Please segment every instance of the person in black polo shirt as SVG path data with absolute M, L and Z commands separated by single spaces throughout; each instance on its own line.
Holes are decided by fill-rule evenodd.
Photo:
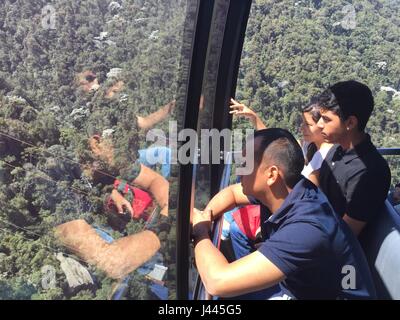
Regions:
M 374 108 L 374 100 L 371 90 L 365 85 L 356 81 L 347 81 L 337 83 L 321 94 L 318 98 L 317 104 L 321 107 L 321 118 L 318 123 L 326 142 L 338 144 L 330 150 L 320 171 L 320 187 L 327 196 L 336 212 L 343 217 L 354 233 L 358 236 L 368 222 L 372 220 L 380 210 L 388 194 L 391 180 L 391 174 L 387 163 L 374 146 L 369 135 L 364 131 Z
M 301 175 L 304 165 L 304 158 L 301 148 L 295 139 L 288 131 L 281 129 L 267 129 L 256 132 L 254 139 L 249 139 L 248 143 L 254 144 L 254 169 L 251 174 L 242 177 L 242 183 L 224 189 L 213 198 L 203 212 L 196 210 L 192 213 L 196 263 L 199 273 L 207 291 L 213 296 L 226 297 L 235 297 L 255 292 L 252 298 L 263 299 L 368 299 L 376 297 L 375 291 L 366 260 L 356 238 L 344 221 L 334 212 L 325 195 L 311 182 Z M 214 247 L 209 237 L 210 228 L 212 219 L 235 207 L 252 203 L 249 196 L 268 207 L 273 215 L 263 222 L 267 231 L 263 242 L 257 251 L 230 264 L 220 251 Z M 248 154 L 246 162 L 251 158 Z

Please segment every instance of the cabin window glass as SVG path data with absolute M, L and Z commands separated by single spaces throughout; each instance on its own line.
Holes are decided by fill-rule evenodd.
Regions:
M 289 129 L 301 140 L 299 129 L 301 120 L 299 108 L 310 102 L 311 98 L 329 86 L 339 81 L 354 79 L 365 83 L 372 89 L 375 99 L 375 109 L 367 127 L 375 147 L 393 148 L 400 147 L 400 84 L 399 80 L 400 64 L 400 2 L 388 0 L 380 1 L 280 1 L 254 0 L 252 6 L 242 57 L 236 96 L 238 100 L 249 106 L 258 113 L 267 127 L 280 127 Z M 389 157 L 394 182 L 400 182 L 399 157 Z M 247 119 L 239 118 L 234 121 L 234 128 L 247 128 L 252 126 Z
M 53 1 L 5 0 L 0 2 L 0 299 L 175 299 L 175 221 L 176 195 L 169 200 L 169 190 L 177 190 L 177 165 L 173 165 L 170 144 L 170 127 L 180 130 L 183 114 L 179 93 L 186 84 L 180 82 L 184 28 L 187 9 L 196 12 L 197 1 L 175 0 L 118 0 L 114 1 L 92 0 L 83 1 L 57 0 Z M 148 132 L 158 129 L 149 139 Z

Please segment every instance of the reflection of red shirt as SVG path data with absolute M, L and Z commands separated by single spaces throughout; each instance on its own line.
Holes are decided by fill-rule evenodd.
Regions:
M 129 201 L 130 201 L 133 209 L 133 214 L 132 218 L 137 219 L 141 218 L 147 221 L 149 217 L 145 214 L 147 209 L 153 206 L 153 201 L 150 195 L 146 192 L 137 188 L 132 187 L 127 183 L 123 192 L 124 197 Z M 107 205 L 110 210 L 114 209 L 115 211 L 115 206 L 110 196 Z M 121 182 L 122 181 L 116 180 L 114 185 L 117 190 Z M 131 198 L 133 194 L 133 199 Z
M 132 203 L 132 206 L 134 214 L 134 218 L 144 218 L 143 216 L 145 213 L 146 209 L 147 209 L 153 205 L 153 202 L 151 196 L 146 192 L 137 188 L 132 188 L 134 193 L 134 199 Z

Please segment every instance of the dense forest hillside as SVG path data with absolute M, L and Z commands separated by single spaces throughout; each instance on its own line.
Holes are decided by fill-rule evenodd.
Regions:
M 288 128 L 293 132 L 297 132 L 299 127 L 299 108 L 308 102 L 312 97 L 331 84 L 343 80 L 355 79 L 367 84 L 374 92 L 376 107 L 367 129 L 371 133 L 373 142 L 380 147 L 400 147 L 400 2 L 388 0 L 352 1 L 334 0 L 330 1 L 312 0 L 292 1 L 258 0 L 254 1 L 249 23 L 240 72 L 238 98 L 251 105 L 262 117 L 268 125 Z M 400 178 L 400 162 L 391 158 L 393 176 L 397 182 Z M 238 126 L 247 125 L 245 120 L 240 120 Z
M 0 4 L 0 299 L 110 299 L 117 282 L 64 249 L 54 238 L 53 227 L 75 219 L 84 219 L 92 225 L 102 227 L 107 225 L 104 209 L 104 195 L 110 193 L 112 185 L 104 183 L 96 184 L 82 173 L 81 163 L 90 160 L 87 138 L 96 134 L 105 135 L 113 134 L 117 163 L 129 163 L 136 160 L 136 151 L 146 147 L 143 132 L 138 129 L 137 116 L 148 116 L 179 97 L 180 61 L 187 0 L 53 0 L 2 0 Z M 399 147 L 400 135 L 400 2 L 391 0 L 322 0 L 254 0 L 246 37 L 238 82 L 237 99 L 249 105 L 260 114 L 268 126 L 286 127 L 297 134 L 299 126 L 299 108 L 328 85 L 347 78 L 359 80 L 372 87 L 376 100 L 376 108 L 368 129 L 376 146 Z M 156 292 L 150 288 L 153 284 L 143 271 L 134 273 L 125 283 L 125 299 L 155 299 Z M 63 267 L 68 258 L 80 263 L 89 272 L 90 284 L 73 289 Z M 170 247 L 159 260 L 170 267 L 165 282 L 170 299 L 175 297 L 174 280 L 175 266 L 166 262 L 173 259 L 174 247 Z M 144 222 L 134 221 L 129 223 L 124 232 L 113 230 L 109 234 L 116 239 L 144 230 Z M 400 160 L 391 160 L 394 179 L 400 180 Z M 174 229 L 158 236 L 175 243 Z M 250 126 L 245 119 L 235 121 L 235 127 L 242 128 Z M 114 177 L 118 175 L 115 168 L 100 167 Z M 156 127 L 166 129 L 169 125 L 164 121 Z

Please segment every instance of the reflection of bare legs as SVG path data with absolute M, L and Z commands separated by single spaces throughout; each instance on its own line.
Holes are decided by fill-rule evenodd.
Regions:
M 65 246 L 82 259 L 88 263 L 94 265 L 104 272 L 111 278 L 116 279 L 120 279 L 132 272 L 152 258 L 160 248 L 160 242 L 157 236 L 151 231 L 146 231 L 120 239 L 111 244 L 106 243 L 96 232 L 93 227 L 89 225 L 83 220 L 75 220 L 59 226 L 56 229 L 56 236 L 61 242 Z

